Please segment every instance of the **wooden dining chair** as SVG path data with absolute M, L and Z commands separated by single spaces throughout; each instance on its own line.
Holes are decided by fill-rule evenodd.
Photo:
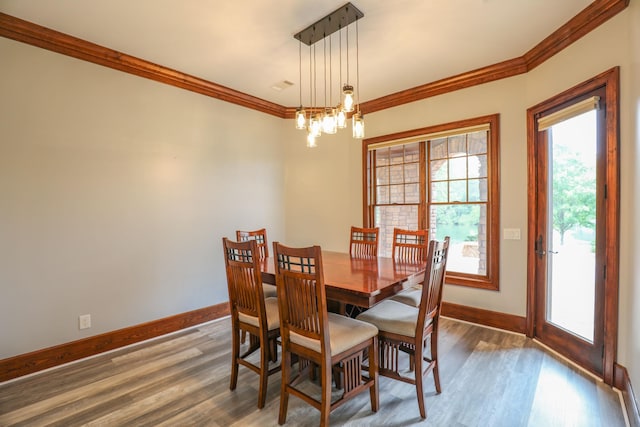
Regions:
M 236 235 L 237 241 L 242 242 L 251 240 L 255 240 L 257 244 L 260 256 L 260 260 L 266 260 L 269 256 L 269 250 L 268 246 L 267 233 L 265 228 L 262 229 L 251 231 L 236 230 Z M 276 286 L 264 283 L 263 286 L 265 297 L 276 297 L 277 295 Z
M 443 241 L 431 241 L 428 246 L 427 264 L 419 309 L 393 300 L 386 300 L 359 315 L 357 319 L 371 323 L 379 329 L 378 339 L 380 348 L 379 371 L 380 375 L 415 385 L 421 418 L 426 418 L 423 387 L 423 377 L 432 371 L 434 379 L 436 392 L 440 394 L 441 390 L 438 367 L 438 332 L 443 286 L 446 274 L 446 267 L 449 245 L 449 236 Z M 405 375 L 407 371 L 401 360 L 410 365 L 415 363 L 415 369 L 407 370 L 413 373 L 413 378 Z M 430 342 L 429 356 L 424 356 L 429 338 Z M 401 359 L 401 352 L 406 353 L 409 357 Z
M 230 389 L 235 390 L 237 383 L 239 364 L 244 366 L 259 374 L 260 379 L 258 397 L 258 408 L 264 408 L 266 397 L 268 376 L 280 370 L 279 366 L 269 369 L 269 361 L 277 361 L 277 345 L 276 340 L 279 336 L 280 326 L 277 298 L 264 298 L 262 285 L 258 246 L 254 240 L 243 242 L 234 242 L 223 237 L 223 246 L 230 304 L 232 331 L 232 365 L 230 383 Z M 251 338 L 248 349 L 244 353 L 240 354 L 240 332 L 248 332 Z M 246 358 L 260 349 L 260 363 L 258 367 Z
M 321 250 L 319 246 L 303 248 L 289 248 L 274 241 L 275 268 L 281 324 L 282 357 L 281 361 L 282 371 L 279 424 L 286 422 L 289 395 L 294 395 L 320 410 L 320 426 L 329 426 L 329 412 L 361 392 L 369 390 L 372 411 L 377 412 L 379 404 L 377 360 L 378 355 L 377 338 L 377 328 L 373 325 L 333 313 L 328 313 L 327 309 Z M 309 370 L 320 367 L 321 398 L 315 398 L 299 387 Z M 334 367 L 341 372 L 343 394 L 332 402 L 332 377 Z M 290 362 L 294 354 L 298 360 L 298 372 L 293 376 Z M 365 350 L 368 352 L 368 375 L 363 375 L 363 370 L 367 370 L 362 363 Z
M 398 260 L 416 263 L 423 262 L 427 259 L 429 242 L 428 239 L 428 230 L 407 230 L 398 228 L 394 228 L 393 243 L 392 241 L 393 259 Z
M 428 230 L 408 230 L 395 228 L 392 247 L 394 260 L 413 263 L 422 263 L 426 262 L 428 251 Z M 420 282 L 395 295 L 392 299 L 417 308 L 421 300 L 422 288 L 422 284 Z
M 361 228 L 352 226 L 350 236 L 350 257 L 377 257 L 378 253 L 379 235 L 379 227 L 371 228 Z

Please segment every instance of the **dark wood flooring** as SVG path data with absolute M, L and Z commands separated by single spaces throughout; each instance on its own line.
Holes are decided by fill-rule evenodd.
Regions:
M 256 407 L 258 376 L 241 366 L 238 387 L 233 393 L 229 389 L 230 359 L 230 319 L 226 318 L 177 333 L 27 377 L 0 384 L 0 426 L 276 426 L 279 403 L 280 372 L 270 377 L 266 407 L 260 411 Z M 330 419 L 332 425 L 361 426 L 406 426 L 413 425 L 457 427 L 468 426 L 563 426 L 624 426 L 625 422 L 618 392 L 552 354 L 533 341 L 522 336 L 443 318 L 440 340 L 440 352 L 442 393 L 436 396 L 431 376 L 427 378 L 426 397 L 427 421 L 420 420 L 414 386 L 384 378 L 380 378 L 380 410 L 376 414 L 370 411 L 369 394 L 365 393 L 333 412 Z M 296 397 L 290 397 L 287 423 L 291 426 L 315 426 L 319 424 L 319 413 Z

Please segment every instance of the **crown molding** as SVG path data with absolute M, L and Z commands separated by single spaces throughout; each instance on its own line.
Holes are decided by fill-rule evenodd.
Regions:
M 596 0 L 522 56 L 447 78 L 381 97 L 361 104 L 360 109 L 366 114 L 434 96 L 489 82 L 494 81 L 528 72 L 556 54 L 626 8 L 631 0 Z
M 286 119 L 294 119 L 296 107 L 285 107 L 188 74 L 175 70 L 68 35 L 0 12 L 0 36 L 33 45 L 45 49 L 157 81 Z M 629 5 L 630 0 L 596 0 L 523 55 L 515 58 L 408 89 L 365 102 L 360 105 L 361 111 L 366 114 L 394 107 L 454 91 L 526 73 L 550 58 L 623 10 Z
M 20 19 L 0 12 L 0 36 L 22 42 L 55 52 L 139 76 L 184 89 L 279 117 L 284 119 L 286 109 L 282 106 L 235 90 L 179 71 L 132 56 Z

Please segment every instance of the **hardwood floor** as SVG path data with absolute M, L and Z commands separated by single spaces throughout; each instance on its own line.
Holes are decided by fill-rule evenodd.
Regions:
M 0 426 L 78 426 L 276 426 L 279 404 L 280 373 L 270 376 L 266 406 L 261 410 L 257 409 L 258 376 L 241 366 L 236 392 L 229 391 L 230 357 L 230 319 L 226 318 L 140 344 L 20 379 L 0 384 Z M 426 381 L 427 421 L 420 420 L 414 386 L 380 377 L 380 411 L 371 413 L 368 392 L 349 402 L 331 414 L 331 425 L 366 426 L 404 426 L 418 424 L 428 426 L 624 426 L 625 422 L 618 393 L 607 386 L 549 353 L 535 342 L 522 336 L 443 318 L 439 344 L 440 352 L 442 393 L 436 396 L 431 376 Z M 293 396 L 289 402 L 287 426 L 316 426 L 319 422 L 319 412 Z M 309 390 L 320 389 L 314 384 L 308 384 Z

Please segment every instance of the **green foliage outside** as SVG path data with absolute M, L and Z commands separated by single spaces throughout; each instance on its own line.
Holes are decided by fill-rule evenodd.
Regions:
M 438 205 L 432 207 L 436 210 L 437 225 L 436 223 L 437 234 L 434 238 L 441 239 L 448 235 L 453 242 L 477 241 L 478 237 L 478 228 L 480 216 L 480 205 Z
M 561 244 L 564 244 L 565 233 L 576 227 L 581 227 L 591 231 L 595 229 L 596 196 L 595 191 L 595 170 L 584 165 L 576 153 L 561 145 L 554 145 L 553 154 L 553 228 L 560 233 Z

